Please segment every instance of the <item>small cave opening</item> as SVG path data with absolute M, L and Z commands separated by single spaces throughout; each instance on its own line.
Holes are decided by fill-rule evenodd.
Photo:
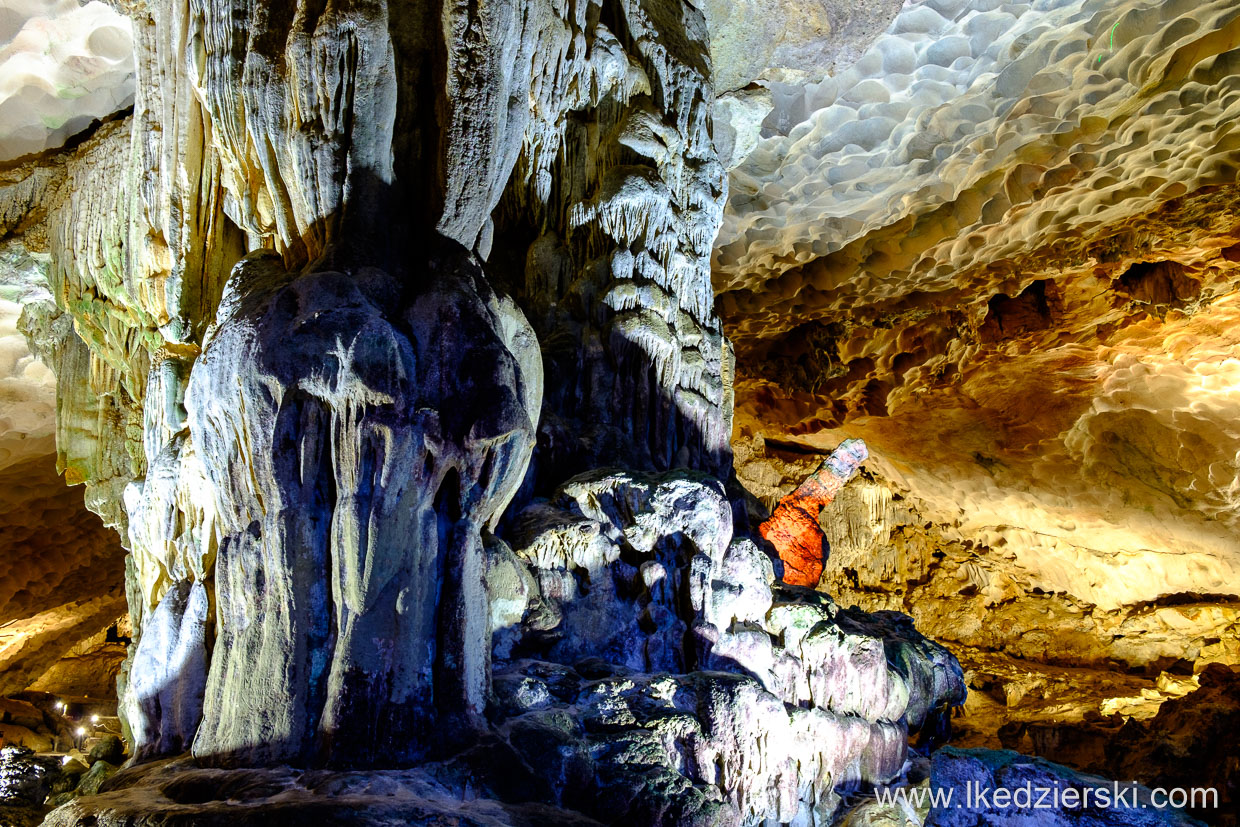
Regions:
M 1175 261 L 1135 262 L 1113 282 L 1113 288 L 1117 294 L 1129 300 L 1157 308 L 1182 308 L 1200 296 L 1203 286 L 1201 280 L 1193 276 L 1183 264 Z

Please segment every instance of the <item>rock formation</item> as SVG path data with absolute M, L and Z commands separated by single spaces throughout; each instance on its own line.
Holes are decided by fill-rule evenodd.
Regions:
M 960 670 L 945 651 L 896 622 L 846 612 L 814 592 L 784 592 L 764 551 L 733 533 L 733 507 L 720 480 L 730 469 L 731 355 L 713 308 L 708 259 L 724 196 L 723 172 L 708 135 L 712 99 L 705 18 L 690 6 L 635 2 L 366 5 L 134 4 L 137 92 L 131 120 L 101 126 L 70 156 L 38 156 L 13 171 L 7 201 L 27 251 L 46 238 L 50 303 L 25 314 L 27 337 L 58 373 L 58 463 L 129 546 L 126 580 L 134 643 L 120 689 L 139 779 L 161 778 L 151 759 L 191 750 L 200 766 L 425 767 L 451 788 L 474 783 L 454 765 L 472 765 L 494 799 L 530 801 L 645 823 L 829 820 L 842 788 L 887 780 L 900 772 L 908 733 L 965 696 Z M 499 768 L 514 758 L 535 782 L 523 799 L 502 787 Z M 91 819 L 95 805 L 76 798 L 58 819 Z M 758 774 L 748 769 L 771 741 L 782 745 Z M 507 509 L 512 547 L 496 535 Z M 609 462 L 632 470 L 588 470 Z
M 1221 615 L 1234 615 L 1236 589 L 1233 313 L 1237 279 L 1236 151 L 1232 145 L 1236 8 L 1233 3 L 1066 2 L 1005 4 L 937 0 L 907 5 L 853 65 L 828 77 L 769 82 L 770 105 L 752 151 L 734 168 L 714 268 L 719 307 L 738 351 L 737 436 L 825 454 L 843 438 L 863 438 L 872 451 L 870 470 L 947 537 L 956 537 L 982 570 L 1001 573 L 977 588 L 1038 612 L 1058 612 L 1057 600 L 1099 615 L 1184 615 L 1181 605 L 1201 605 L 1200 623 L 1175 621 L 1191 640 L 1235 639 L 1214 633 Z M 1101 627 L 1090 648 L 1106 651 L 1112 631 Z
M 722 172 L 707 139 L 710 93 L 703 22 L 639 4 L 596 5 L 507 7 L 291 9 L 292 31 L 268 9 L 225 3 L 133 7 L 138 88 L 130 135 L 103 129 L 61 176 L 82 186 L 63 190 L 36 160 L 20 180 L 24 209 L 48 212 L 53 291 L 76 330 L 58 333 L 53 312 L 30 323 L 61 375 L 60 464 L 88 487 L 88 503 L 126 535 L 132 551 L 129 590 L 136 646 L 127 698 L 140 754 L 178 751 L 195 737 L 197 754 L 223 763 L 408 761 L 426 752 L 437 720 L 463 735 L 480 729 L 487 697 L 486 602 L 480 578 L 484 540 L 525 478 L 540 417 L 546 423 L 531 486 L 611 459 L 639 468 L 686 464 L 721 473 L 728 460 L 729 356 L 712 308 L 707 259 L 723 195 Z M 339 741 L 339 732 L 379 731 L 385 738 Z M 88 392 L 67 385 L 89 363 Z M 437 48 L 448 52 L 442 71 L 428 68 Z M 554 389 L 543 398 L 543 352 Z
M 831 502 L 868 454 L 862 440 L 849 440 L 841 444 L 814 474 L 810 475 L 794 492 L 780 500 L 768 520 L 759 525 L 760 535 L 774 545 L 784 566 L 783 580 L 792 585 L 816 587 L 821 577 L 823 565 L 829 550 L 818 522 L 822 508 Z
M 1096 757 L 1122 741 L 1143 765 L 1169 760 L 1149 726 L 1194 726 L 1194 697 L 1220 699 L 1218 663 L 1238 663 L 1234 317 L 1240 244 L 1234 123 L 1239 11 L 1228 0 L 950 0 L 802 3 L 797 0 L 385 0 L 130 0 L 0 3 L 0 483 L 0 624 L 4 688 L 94 692 L 115 670 L 132 765 L 77 766 L 49 824 L 156 824 L 174 810 L 193 823 L 268 823 L 272 818 L 437 823 L 830 824 L 871 787 L 901 780 L 1068 773 L 1023 759 L 941 751 L 923 760 L 958 722 L 962 738 Z M 1049 730 L 1057 693 L 1077 687 L 1069 729 Z M 1213 740 L 1174 738 L 1187 752 L 1225 753 Z M 1107 763 L 1108 773 L 1157 778 L 1153 768 Z M 887 817 L 876 805 L 851 810 L 849 824 Z

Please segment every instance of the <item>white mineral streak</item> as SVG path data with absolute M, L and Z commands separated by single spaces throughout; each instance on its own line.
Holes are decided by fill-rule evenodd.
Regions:
M 101 1 L 80 4 L 77 0 L 3 0 L 0 4 L 0 162 L 58 147 L 93 121 L 131 106 L 135 89 L 132 35 L 128 20 Z
M 537 408 L 527 407 L 540 383 L 540 360 L 508 342 L 527 341 L 532 334 L 489 293 L 475 264 L 445 251 L 430 264 L 438 270 L 433 287 L 404 305 L 390 303 L 402 291 L 391 276 L 365 269 L 354 278 L 333 271 L 292 278 L 269 256 L 243 260 L 226 289 L 224 311 L 192 372 L 186 403 L 189 427 L 201 451 L 222 541 L 215 576 L 220 626 L 195 753 L 210 760 L 269 763 L 321 754 L 341 761 L 352 755 L 419 755 L 430 746 L 432 721 L 450 732 L 449 721 L 480 722 L 489 684 L 486 596 L 482 589 L 482 536 L 520 483 L 532 449 Z M 381 729 L 378 742 L 354 745 L 354 733 Z M 198 513 L 195 527 L 211 527 Z
M 147 618 L 130 667 L 130 679 L 123 702 L 125 716 L 132 734 L 132 755 L 142 758 L 167 752 L 180 752 L 189 748 L 202 716 L 202 700 L 207 671 L 210 618 L 208 591 L 203 583 L 184 580 L 167 590 L 154 610 Z

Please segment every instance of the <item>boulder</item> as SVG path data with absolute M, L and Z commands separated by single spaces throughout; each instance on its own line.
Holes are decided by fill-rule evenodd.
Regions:
M 92 767 L 97 761 L 104 761 L 111 764 L 119 764 L 124 761 L 125 753 L 125 744 L 119 736 L 112 734 L 105 734 L 91 748 L 88 755 L 89 763 Z
M 115 774 L 119 770 L 118 766 L 103 760 L 97 760 L 82 777 L 77 787 L 77 793 L 81 795 L 94 795 L 98 793 L 102 784 Z

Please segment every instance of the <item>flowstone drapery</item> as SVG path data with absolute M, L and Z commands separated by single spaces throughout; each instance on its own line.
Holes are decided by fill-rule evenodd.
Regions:
M 495 297 L 469 254 L 446 243 L 427 264 L 427 289 L 410 292 L 382 271 L 314 272 L 290 280 L 263 258 L 241 262 L 225 294 L 225 307 L 192 375 L 186 402 L 217 504 L 220 547 L 215 570 L 219 629 L 195 754 L 254 764 L 318 759 L 363 764 L 414 759 L 427 750 L 435 723 L 438 740 L 481 727 L 489 688 L 487 601 L 482 588 L 482 530 L 491 527 L 520 482 L 531 452 L 540 396 L 541 366 L 532 334 L 516 306 Z

